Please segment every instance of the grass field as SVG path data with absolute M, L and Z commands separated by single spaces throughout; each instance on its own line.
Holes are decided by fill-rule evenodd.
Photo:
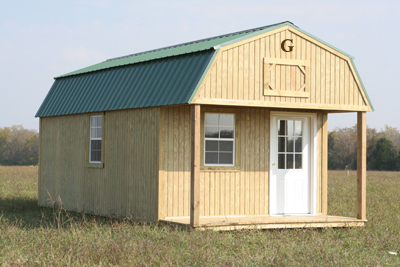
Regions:
M 226 232 L 185 232 L 170 226 L 155 224 L 139 224 L 129 219 L 110 219 L 37 206 L 37 167 L 0 167 L 0 266 L 71 265 L 77 266 L 94 265 L 106 266 L 119 265 L 128 266 L 133 265 L 226 266 L 241 266 L 245 265 L 266 266 L 270 265 L 285 266 L 400 266 L 400 172 L 367 172 L 367 216 L 369 221 L 366 227 L 356 228 L 270 230 L 253 230 Z M 349 177 L 342 171 L 329 171 L 329 200 L 328 214 L 356 217 L 356 173 L 351 171 Z M 389 254 L 396 251 L 397 255 Z

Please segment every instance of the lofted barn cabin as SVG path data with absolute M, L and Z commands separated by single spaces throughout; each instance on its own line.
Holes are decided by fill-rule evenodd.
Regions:
M 57 77 L 36 115 L 40 120 L 39 205 L 48 206 L 61 201 L 65 209 L 113 217 L 132 217 L 141 221 L 163 221 L 197 229 L 230 230 L 248 228 L 282 228 L 363 226 L 366 222 L 366 112 L 374 110 L 356 69 L 351 56 L 302 30 L 288 21 L 272 25 L 219 36 L 112 59 Z M 328 213 L 327 182 L 328 178 L 328 113 L 357 113 L 358 142 L 357 187 L 356 219 Z

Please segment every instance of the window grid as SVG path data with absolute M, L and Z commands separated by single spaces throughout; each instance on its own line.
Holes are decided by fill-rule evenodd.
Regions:
M 102 117 L 101 115 L 99 116 L 91 116 L 90 119 L 90 147 L 89 162 L 94 163 L 101 163 L 101 159 L 102 131 Z
M 235 118 L 234 114 L 223 114 L 205 113 L 204 132 L 204 136 L 205 140 L 204 145 L 204 166 L 234 166 L 235 162 Z
M 302 137 L 303 129 L 303 122 L 300 120 L 278 120 L 278 169 L 302 169 L 302 149 L 303 141 L 302 143 L 303 135 Z

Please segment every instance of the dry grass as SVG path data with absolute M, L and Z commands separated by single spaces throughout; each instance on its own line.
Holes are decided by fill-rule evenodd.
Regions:
M 130 219 L 111 219 L 54 209 L 37 207 L 37 167 L 0 167 L 0 263 L 5 266 L 26 265 L 32 266 L 53 265 L 96 265 L 100 266 L 121 265 L 196 265 L 239 266 L 248 265 L 265 266 L 272 265 L 283 266 L 287 265 L 304 266 L 374 266 L 379 265 L 400 266 L 400 255 L 390 255 L 389 251 L 400 253 L 400 192 L 400 172 L 368 172 L 368 225 L 362 228 L 309 229 L 262 230 L 223 232 L 187 232 L 159 224 L 140 224 Z M 350 172 L 350 177 L 346 176 L 344 171 L 330 171 L 329 176 L 329 215 L 355 216 L 356 186 L 356 172 Z

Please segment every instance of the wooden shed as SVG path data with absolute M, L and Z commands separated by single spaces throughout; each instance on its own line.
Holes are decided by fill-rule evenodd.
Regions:
M 57 77 L 36 115 L 40 120 L 39 205 L 47 206 L 60 201 L 66 209 L 106 216 L 131 216 L 142 221 L 165 221 L 201 229 L 281 228 L 363 226 L 366 221 L 366 112 L 374 110 L 356 69 L 351 56 L 302 30 L 289 22 L 276 24 L 116 58 Z M 357 189 L 357 218 L 328 215 L 327 202 L 328 113 L 351 112 L 357 113 L 358 140 Z

